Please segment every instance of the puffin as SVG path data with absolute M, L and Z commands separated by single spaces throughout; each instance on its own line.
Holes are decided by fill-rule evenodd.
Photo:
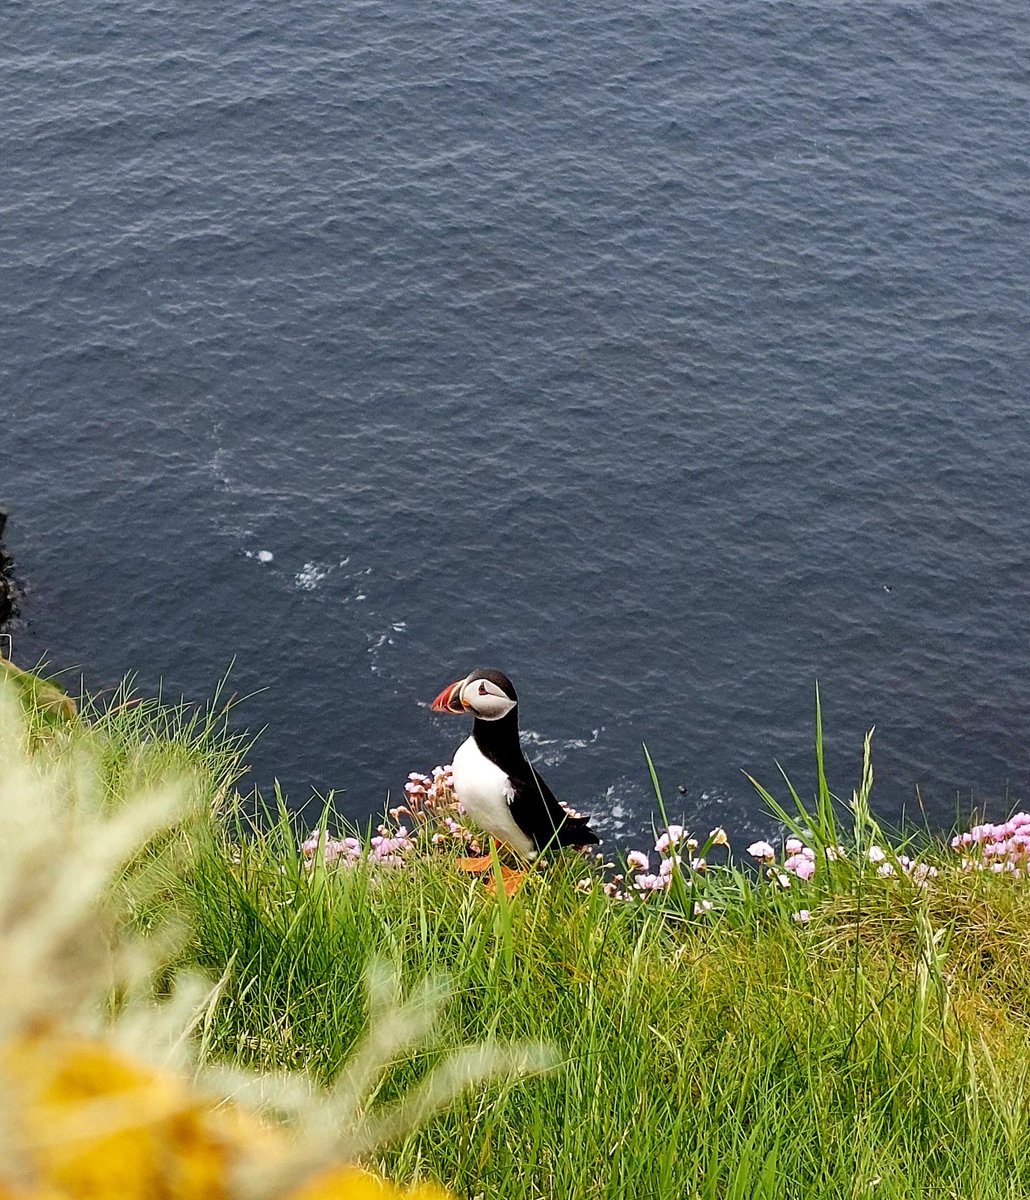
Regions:
M 455 794 L 469 817 L 487 833 L 530 862 L 546 847 L 567 846 L 580 847 L 600 842 L 586 818 L 570 811 L 560 802 L 523 753 L 519 737 L 516 690 L 510 679 L 498 669 L 475 669 L 463 678 L 444 687 L 432 702 L 430 711 L 473 715 L 472 735 L 460 746 L 453 757 L 452 772 Z M 484 867 L 472 867 L 482 860 L 465 860 L 466 869 L 486 869 L 491 859 L 486 855 Z

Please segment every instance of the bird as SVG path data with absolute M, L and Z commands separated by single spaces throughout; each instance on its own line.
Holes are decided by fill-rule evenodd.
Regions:
M 524 755 L 519 737 L 517 692 L 511 680 L 499 670 L 480 668 L 443 688 L 430 705 L 433 712 L 470 713 L 474 718 L 471 736 L 456 750 L 451 766 L 455 794 L 468 816 L 488 834 L 514 851 L 521 858 L 532 862 L 546 847 L 569 846 L 583 847 L 600 841 L 586 818 L 565 808 Z M 461 861 L 466 870 L 487 870 L 492 860 L 488 857 Z

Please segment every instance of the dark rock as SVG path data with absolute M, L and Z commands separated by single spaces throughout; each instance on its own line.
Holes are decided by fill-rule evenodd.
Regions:
M 17 594 L 13 577 L 13 561 L 4 549 L 2 542 L 3 534 L 7 519 L 6 513 L 0 509 L 0 632 L 17 614 Z

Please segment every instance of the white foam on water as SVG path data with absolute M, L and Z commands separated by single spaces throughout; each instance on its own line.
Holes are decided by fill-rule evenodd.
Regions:
M 304 563 L 301 569 L 294 574 L 294 585 L 298 590 L 313 591 L 333 572 L 347 565 L 349 561 L 349 556 L 334 562 L 320 562 L 312 560 Z
M 584 749 L 597 743 L 605 727 L 601 726 L 592 730 L 588 738 L 581 737 L 562 740 L 545 737 L 534 730 L 520 730 L 521 736 L 524 746 L 533 748 L 537 753 L 528 756 L 532 762 L 552 766 L 562 763 L 571 751 Z
M 590 813 L 590 825 L 599 835 L 618 838 L 625 832 L 630 814 L 629 810 L 617 794 L 617 785 L 611 784 L 606 789 L 603 795 L 596 803 L 584 805 L 584 810 Z
M 294 578 L 296 588 L 303 590 L 314 590 L 322 580 L 326 578 L 331 568 L 314 562 L 306 562 L 300 571 L 296 572 Z
M 385 648 L 396 645 L 396 635 L 407 633 L 407 623 L 403 621 L 392 622 L 387 630 L 367 635 L 369 643 L 366 651 L 370 656 L 370 671 L 374 674 L 380 673 L 380 661 L 381 653 Z

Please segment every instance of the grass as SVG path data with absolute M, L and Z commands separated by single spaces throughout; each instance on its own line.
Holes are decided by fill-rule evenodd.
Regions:
M 871 815 L 869 745 L 850 804 L 836 803 L 822 772 L 821 735 L 817 738 L 818 790 L 810 806 L 786 782 L 784 804 L 763 792 L 775 817 L 804 835 L 821 859 L 814 879 L 783 889 L 750 868 L 731 865 L 683 874 L 677 887 L 641 902 L 612 900 L 600 870 L 571 854 L 533 875 L 510 901 L 462 875 L 442 856 L 415 856 L 402 867 L 305 865 L 296 848 L 303 833 L 280 808 L 252 827 L 230 783 L 241 749 L 227 742 L 221 719 L 121 701 L 110 712 L 77 718 L 68 739 L 99 742 L 112 796 L 142 774 L 185 771 L 205 789 L 210 817 L 188 829 L 189 850 L 166 880 L 165 903 L 181 910 L 193 930 L 179 957 L 225 983 L 204 1035 L 207 1055 L 235 1066 L 304 1069 L 328 1084 L 337 1078 L 370 1020 L 364 979 L 371 963 L 392 963 L 407 990 L 427 978 L 446 980 L 451 997 L 430 1039 L 375 1077 L 372 1101 L 385 1105 L 410 1091 L 448 1052 L 471 1043 L 545 1042 L 557 1052 L 556 1068 L 478 1089 L 378 1153 L 377 1161 L 394 1179 L 436 1178 L 459 1196 L 530 1200 L 665 1197 L 687 1200 L 901 1197 L 1014 1198 L 1030 1195 L 1030 879 L 964 871 L 944 841 L 923 846 L 920 858 L 939 872 L 924 885 L 871 870 L 866 851 L 875 842 L 895 864 L 906 847 L 886 838 Z M 831 852 L 842 839 L 852 852 L 840 859 Z M 713 907 L 694 917 L 700 897 Z
M 275 834 L 252 842 L 235 868 L 216 866 L 196 882 L 200 963 L 215 972 L 233 960 L 234 981 L 221 1007 L 214 1052 L 242 1061 L 311 1066 L 327 1080 L 340 1067 L 365 1020 L 359 979 L 369 957 L 389 958 L 410 979 L 443 970 L 455 993 L 439 1042 L 454 1045 L 481 1038 L 545 1040 L 557 1047 L 563 1066 L 556 1072 L 461 1104 L 395 1148 L 384 1162 L 395 1177 L 427 1170 L 465 1196 L 541 1197 L 694 1196 L 1018 1196 L 1030 1191 L 1030 1148 L 1026 1140 L 1028 968 L 1021 952 L 1030 905 L 1006 880 L 948 880 L 927 900 L 903 893 L 837 898 L 803 928 L 770 911 L 744 919 L 685 923 L 575 887 L 581 868 L 558 867 L 505 903 L 432 863 L 376 881 L 362 868 L 315 879 L 291 869 L 289 848 Z M 386 1084 L 408 1086 L 417 1063 Z

